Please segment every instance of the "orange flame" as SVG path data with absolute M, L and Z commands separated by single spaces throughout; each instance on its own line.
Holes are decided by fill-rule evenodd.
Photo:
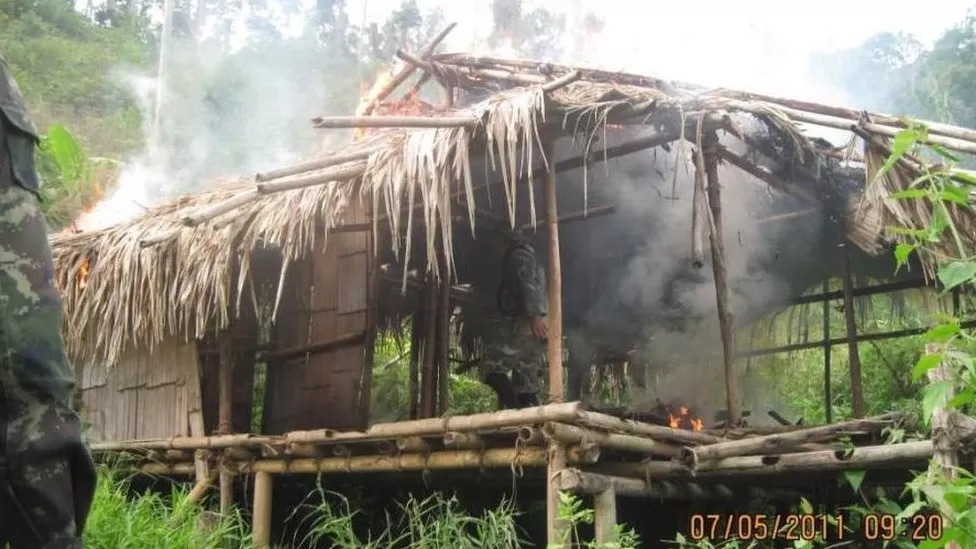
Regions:
M 669 418 L 669 427 L 676 429 L 683 429 L 695 431 L 700 431 L 704 429 L 704 421 L 699 417 L 691 415 L 691 411 L 688 407 L 681 405 L 678 409 L 678 413 L 674 414 L 669 408 L 668 414 Z
M 84 288 L 86 287 L 89 274 L 90 264 L 89 260 L 85 259 L 79 266 L 77 274 L 77 278 L 80 288 Z

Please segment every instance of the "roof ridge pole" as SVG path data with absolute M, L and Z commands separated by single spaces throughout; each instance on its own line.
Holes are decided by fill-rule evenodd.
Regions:
M 547 279 L 548 299 L 547 315 L 548 327 L 547 354 L 548 358 L 549 404 L 561 403 L 564 397 L 563 390 L 563 372 L 561 278 L 557 196 L 556 192 L 555 137 L 551 137 L 544 145 L 547 170 L 544 183 L 548 257 Z M 547 462 L 547 546 L 561 546 L 562 540 L 566 539 L 569 526 L 566 521 L 559 519 L 560 485 L 560 478 L 567 466 L 567 457 L 565 444 L 552 440 L 548 443 Z
M 714 131 L 703 136 L 702 150 L 706 181 L 706 197 L 708 204 L 709 239 L 711 244 L 712 260 L 718 314 L 723 351 L 727 412 L 726 427 L 738 426 L 742 420 L 741 393 L 734 366 L 735 356 L 735 341 L 733 327 L 733 314 L 729 300 L 729 292 L 727 280 L 727 269 L 723 239 L 721 208 L 721 193 L 718 175 L 718 138 Z

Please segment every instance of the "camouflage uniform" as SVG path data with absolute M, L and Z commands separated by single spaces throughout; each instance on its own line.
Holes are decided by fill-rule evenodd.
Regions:
M 511 375 L 511 382 L 515 395 L 522 399 L 521 405 L 525 405 L 543 391 L 547 384 L 546 343 L 535 338 L 532 333 L 531 317 L 545 317 L 547 313 L 547 291 L 544 271 L 537 261 L 534 249 L 526 240 L 516 233 L 512 233 L 503 262 L 503 276 L 498 292 L 498 311 L 489 320 L 490 327 L 484 358 L 481 364 L 480 374 L 483 381 L 493 374 L 506 376 Z
M 54 270 L 45 221 L 39 206 L 38 180 L 34 165 L 34 149 L 39 139 L 5 60 L 0 56 L 0 243 L 0 548 L 9 543 L 12 548 L 82 548 L 81 535 L 93 495 L 95 476 L 92 460 L 81 439 L 80 417 L 70 408 L 75 381 L 61 343 L 61 304 L 54 280 Z

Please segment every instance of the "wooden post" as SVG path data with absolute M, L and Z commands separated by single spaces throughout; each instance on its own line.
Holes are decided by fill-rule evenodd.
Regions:
M 594 495 L 594 519 L 595 541 L 598 544 L 610 544 L 616 541 L 614 538 L 614 527 L 617 522 L 616 499 L 616 492 L 612 486 Z
M 266 549 L 270 547 L 272 511 L 273 478 L 270 472 L 258 471 L 255 475 L 255 481 L 253 511 L 253 541 L 255 549 Z
M 218 412 L 218 434 L 226 435 L 231 433 L 233 429 L 232 418 L 233 389 L 233 370 L 236 359 L 233 347 L 233 331 L 227 330 L 219 334 L 219 343 Z M 233 474 L 224 468 L 223 463 L 219 463 L 220 471 L 219 475 L 220 495 L 220 514 L 227 517 L 230 513 L 233 502 Z
M 381 285 L 380 259 L 379 252 L 380 246 L 371 230 L 367 234 L 367 311 L 365 348 L 363 370 L 360 386 L 359 401 L 360 428 L 364 430 L 369 426 L 371 406 L 371 397 L 372 381 L 375 358 L 375 351 L 379 322 L 379 305 Z
M 548 239 L 548 267 L 547 271 L 548 303 L 548 336 L 547 349 L 549 364 L 549 403 L 559 403 L 563 401 L 562 336 L 561 269 L 559 242 L 558 215 L 555 163 L 555 141 L 551 141 L 545 153 L 549 168 L 546 174 L 544 190 Z M 561 444 L 553 440 L 548 446 L 547 487 L 547 539 L 550 546 L 559 543 L 568 527 L 565 521 L 558 519 L 559 493 L 559 476 L 567 465 L 566 448 Z
M 845 246 L 841 245 L 843 276 L 844 305 L 846 324 L 852 394 L 853 418 L 863 418 L 865 413 L 861 379 L 862 381 L 857 340 L 857 331 L 853 291 L 853 285 L 849 254 Z
M 441 415 L 446 414 L 449 406 L 450 379 L 449 374 L 450 370 L 449 355 L 451 303 L 450 297 L 451 291 L 451 281 L 448 266 L 448 257 L 443 253 L 439 265 L 439 296 L 437 310 L 437 354 L 436 358 L 438 387 L 438 408 Z
M 418 293 L 418 301 L 411 322 L 410 359 L 408 375 L 409 375 L 408 385 L 409 401 L 409 419 L 414 420 L 419 418 L 419 369 L 421 341 L 421 331 L 423 328 L 423 311 L 426 301 L 426 293 L 422 291 Z
M 707 179 L 707 195 L 710 213 L 710 224 L 709 238 L 711 246 L 713 272 L 715 281 L 717 306 L 723 349 L 723 355 L 727 408 L 727 425 L 733 426 L 741 423 L 741 394 L 734 366 L 735 354 L 735 344 L 733 328 L 733 314 L 729 300 L 721 211 L 721 194 L 718 176 L 718 160 L 715 148 L 717 144 L 717 137 L 712 133 L 703 149 L 704 162 Z
M 824 299 L 822 303 L 823 311 L 823 335 L 824 361 L 824 385 L 825 419 L 826 423 L 832 423 L 832 404 L 831 381 L 831 355 L 832 347 L 830 341 L 830 299 Z M 823 280 L 822 293 L 827 294 L 829 290 L 829 285 L 828 280 Z
M 420 380 L 421 384 L 420 405 L 420 413 L 422 418 L 430 418 L 436 416 L 436 407 L 437 371 L 435 362 L 437 341 L 437 315 L 438 293 L 436 284 L 432 276 L 428 276 L 425 292 L 424 319 L 423 363 Z
M 958 435 L 953 419 L 953 414 L 947 407 L 954 394 L 953 390 L 940 402 L 933 408 L 931 420 L 932 443 L 934 450 L 933 459 L 940 466 L 942 475 L 949 480 L 953 480 L 957 478 L 956 470 L 959 466 L 959 457 L 955 446 Z M 938 383 L 952 380 L 952 375 L 948 364 L 943 362 L 927 372 L 927 378 L 930 383 Z M 926 354 L 942 353 L 941 345 L 929 343 L 924 346 Z M 947 549 L 961 549 L 957 542 L 951 542 L 946 545 Z M 940 509 L 945 517 L 951 509 Z M 942 504 L 947 508 L 947 504 Z

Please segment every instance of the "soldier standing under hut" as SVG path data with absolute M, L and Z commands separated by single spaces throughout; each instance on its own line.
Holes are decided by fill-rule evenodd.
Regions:
M 545 273 L 538 261 L 533 247 L 522 234 L 505 223 L 499 223 L 490 234 L 496 256 L 501 259 L 501 280 L 497 294 L 497 309 L 490 319 L 485 351 L 480 370 L 481 379 L 495 391 L 503 408 L 518 408 L 538 405 L 540 392 L 545 389 L 547 377 L 546 359 L 547 321 L 547 294 Z
M 80 418 L 71 406 L 75 382 L 61 339 L 61 303 L 55 283 L 51 250 L 47 238 L 47 227 L 40 208 L 38 178 L 34 165 L 34 151 L 39 139 L 6 61 L 0 56 L 0 548 L 9 544 L 12 549 L 82 549 L 82 535 L 95 487 L 95 471 L 90 454 L 82 442 Z

